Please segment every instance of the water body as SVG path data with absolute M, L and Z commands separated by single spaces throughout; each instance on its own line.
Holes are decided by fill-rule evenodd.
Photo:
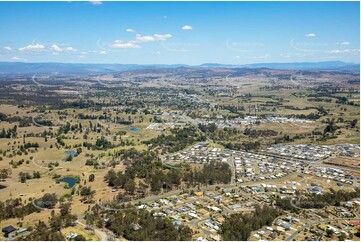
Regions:
M 130 131 L 136 132 L 140 130 L 141 129 L 136 127 L 132 127 L 131 126 Z
M 63 178 L 58 181 L 67 183 L 69 188 L 71 188 L 77 183 L 77 179 L 73 177 L 65 177 Z
M 0 190 L 3 189 L 5 189 L 7 186 L 0 185 Z
M 64 152 L 68 155 L 71 155 L 73 158 L 79 154 L 75 151 L 71 150 L 68 150 Z

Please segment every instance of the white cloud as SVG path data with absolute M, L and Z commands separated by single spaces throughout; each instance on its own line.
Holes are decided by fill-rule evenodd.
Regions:
M 11 60 L 17 62 L 22 61 L 26 61 L 26 59 L 22 59 L 15 56 L 11 58 Z
M 349 45 L 350 45 L 350 42 L 341 42 L 340 45 L 344 46 Z
M 124 42 L 120 40 L 115 40 L 113 44 L 110 46 L 113 48 L 125 49 L 136 48 L 140 48 L 140 46 L 132 42 Z
M 192 26 L 188 25 L 186 25 L 182 27 L 182 30 L 192 30 L 193 29 Z
M 136 31 L 130 28 L 128 28 L 127 27 L 126 32 L 134 33 Z
M 70 52 L 74 52 L 78 51 L 74 48 L 72 47 L 68 47 L 64 49 L 67 51 Z
M 52 55 L 57 56 L 60 54 L 56 52 L 53 52 Z
M 41 44 L 30 44 L 30 45 L 17 49 L 20 51 L 37 51 L 41 50 L 45 48 L 45 46 Z
M 309 33 L 304 36 L 308 37 L 316 37 L 316 34 L 314 33 Z
M 13 49 L 11 47 L 7 46 L 6 46 L 2 48 L 5 50 L 10 51 Z
M 344 49 L 342 50 L 338 49 L 334 49 L 336 50 L 327 51 L 327 53 L 336 54 L 351 53 L 358 53 L 361 51 L 358 49 Z
M 64 50 L 58 46 L 59 45 L 54 44 L 52 45 L 51 45 L 50 49 L 54 51 L 58 51 L 59 52 Z
M 99 54 L 104 55 L 108 54 L 107 53 L 106 51 L 100 51 Z
M 101 1 L 90 1 L 91 4 L 96 5 L 100 5 L 104 3 Z
M 85 55 L 89 53 L 85 51 L 83 51 L 82 50 L 81 55 Z
M 113 44 L 110 45 L 110 47 L 115 48 L 124 49 L 137 48 L 141 48 L 140 43 L 154 42 L 159 41 L 164 41 L 173 36 L 170 34 L 163 34 L 145 35 L 137 34 L 135 38 L 129 41 L 115 40 Z
M 157 34 L 145 36 L 143 36 L 139 34 L 137 34 L 135 39 L 134 41 L 139 43 L 144 42 L 162 41 L 169 39 L 173 36 L 170 34 L 165 34 L 163 35 Z

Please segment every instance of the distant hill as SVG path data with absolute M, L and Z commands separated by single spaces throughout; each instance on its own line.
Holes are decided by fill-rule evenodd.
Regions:
M 35 63 L 13 62 L 0 62 L 0 75 L 15 74 L 49 74 L 53 73 L 70 74 L 102 74 L 126 71 L 148 69 L 171 68 L 178 68 L 182 67 L 193 68 L 251 68 L 249 69 L 258 68 L 263 68 L 285 70 L 312 70 L 335 71 L 359 73 L 360 69 L 360 64 L 349 63 L 338 61 L 330 61 L 328 62 L 309 62 L 287 63 L 264 63 L 240 65 L 232 65 L 212 63 L 207 63 L 196 66 L 191 66 L 182 64 L 166 65 L 157 64 L 153 65 L 123 64 L 84 64 L 62 63 Z
M 285 63 L 263 63 L 255 64 L 243 65 L 243 67 L 254 68 L 267 68 L 271 69 L 290 70 L 315 70 L 336 71 L 358 71 L 359 73 L 360 68 L 360 64 L 349 63 L 338 61 L 328 61 L 326 62 L 307 62 Z
M 199 67 L 205 67 L 210 68 L 215 67 L 230 68 L 263 68 L 283 70 L 311 70 L 334 71 L 358 72 L 359 72 L 360 68 L 360 64 L 341 62 L 343 61 L 328 61 L 324 62 L 305 62 L 283 63 L 258 63 L 254 64 L 236 65 L 231 65 L 212 63 L 208 63 L 200 65 Z
M 64 74 L 91 74 L 108 73 L 124 71 L 132 70 L 141 68 L 141 66 L 134 64 L 128 64 L 124 65 L 120 64 L 83 64 L 61 63 L 34 63 L 12 62 L 0 62 L 0 74 L 39 74 L 37 73 L 46 74 L 54 73 L 56 72 Z

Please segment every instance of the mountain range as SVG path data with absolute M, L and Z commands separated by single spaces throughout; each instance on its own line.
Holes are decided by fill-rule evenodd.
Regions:
M 249 69 L 263 68 L 285 70 L 299 70 L 322 71 L 335 71 L 342 72 L 359 73 L 360 69 L 360 64 L 350 63 L 338 61 L 329 61 L 325 62 L 305 62 L 283 63 L 262 63 L 238 65 L 211 63 L 207 63 L 200 65 L 193 65 L 195 66 L 180 64 L 167 65 L 165 64 L 143 65 L 135 64 L 89 64 L 67 63 L 56 63 L 52 62 L 46 63 L 36 63 L 14 62 L 0 62 L 0 75 L 21 74 L 49 74 L 53 73 L 72 74 L 101 74 L 143 69 L 172 68 L 186 67 L 193 68 L 251 68 Z

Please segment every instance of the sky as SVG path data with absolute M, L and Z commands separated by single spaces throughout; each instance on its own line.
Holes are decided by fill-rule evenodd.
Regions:
M 106 2 L 94 1 L 92 2 L 0 2 L 0 61 L 27 62 L 101 63 L 132 64 L 181 64 L 198 65 L 204 63 L 214 63 L 233 64 L 298 62 L 341 61 L 359 63 L 360 55 L 360 2 Z

